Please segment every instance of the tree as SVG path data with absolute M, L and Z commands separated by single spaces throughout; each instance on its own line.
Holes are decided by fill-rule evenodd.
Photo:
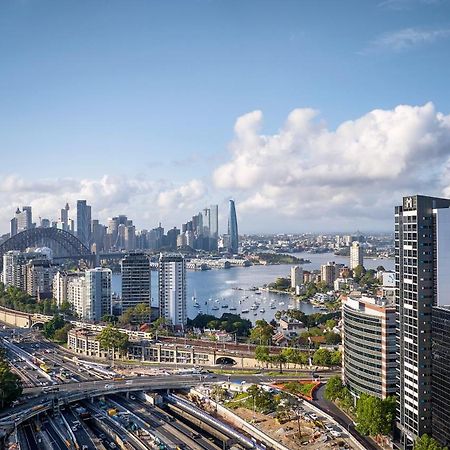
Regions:
M 387 435 L 392 432 L 395 415 L 395 397 L 388 397 L 383 400 L 377 397 L 366 394 L 361 394 L 356 404 L 356 409 L 357 423 L 356 429 L 361 433 L 365 435 L 377 436 L 378 435 Z
M 314 352 L 313 359 L 313 363 L 314 365 L 323 366 L 330 366 L 331 364 L 331 352 L 326 349 L 319 349 Z
M 65 314 L 70 313 L 72 309 L 72 305 L 69 302 L 65 301 L 63 302 L 62 302 L 59 308 L 60 313 Z
M 73 325 L 69 323 L 66 323 L 63 327 L 56 330 L 55 331 L 53 338 L 55 341 L 63 343 L 67 342 L 68 337 L 68 333 L 73 327 Z
M 111 314 L 105 314 L 101 319 L 102 322 L 117 323 L 118 319 L 119 318 Z
M 357 431 L 364 435 L 368 435 L 375 436 L 380 434 L 381 426 L 382 405 L 380 398 L 366 394 L 362 394 L 357 401 L 356 406 L 357 425 L 356 427 Z
M 256 361 L 264 363 L 267 365 L 270 359 L 269 350 L 267 346 L 257 346 L 255 349 L 255 357 Z
M 326 399 L 332 401 L 334 401 L 340 397 L 344 388 L 342 381 L 340 376 L 333 376 L 327 381 L 324 394 Z
M 341 352 L 337 350 L 331 353 L 331 361 L 330 359 L 331 366 L 340 366 L 342 362 L 342 356 Z
M 325 328 L 331 331 L 332 330 L 335 328 L 337 323 L 336 320 L 332 319 L 328 319 L 325 323 Z
M 262 345 L 266 345 L 270 344 L 274 331 L 273 327 L 268 323 L 264 320 L 257 320 L 254 327 L 250 333 L 250 342 Z
M 443 447 L 433 438 L 426 434 L 425 434 L 418 438 L 417 438 L 414 444 L 414 450 L 448 450 L 448 447 Z
M 55 334 L 56 330 L 63 328 L 66 322 L 64 321 L 63 317 L 59 315 L 55 315 L 52 319 L 44 324 L 43 329 L 43 335 L 49 339 L 53 339 Z
M 353 269 L 353 277 L 357 283 L 358 282 L 359 282 L 361 278 L 365 275 L 366 271 L 364 267 L 361 265 L 359 265 Z
M 282 372 L 283 374 L 283 365 L 286 364 L 287 360 L 286 356 L 282 353 L 278 353 L 278 354 L 271 356 L 271 362 L 279 366 L 280 375 Z
M 22 384 L 19 376 L 11 371 L 10 367 L 6 359 L 4 359 L 4 353 L 1 354 L 0 361 L 0 404 L 1 408 L 7 407 L 22 394 Z
M 96 338 L 100 342 L 100 347 L 104 350 L 112 350 L 114 360 L 115 348 L 122 352 L 127 348 L 129 339 L 127 334 L 122 332 L 116 327 L 110 324 L 106 327 L 98 334 Z
M 326 343 L 330 345 L 336 345 L 341 343 L 341 335 L 338 333 L 331 332 L 327 332 L 325 336 Z

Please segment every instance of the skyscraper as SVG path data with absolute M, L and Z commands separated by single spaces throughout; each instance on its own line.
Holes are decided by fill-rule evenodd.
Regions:
M 350 269 L 352 270 L 359 266 L 363 266 L 363 249 L 359 241 L 354 241 L 350 247 Z
M 144 253 L 139 253 L 138 252 L 129 254 L 121 261 L 122 283 L 122 312 L 139 304 L 143 303 L 151 307 L 151 273 L 149 257 Z
M 416 436 L 432 433 L 432 306 L 446 304 L 450 291 L 450 259 L 448 258 L 450 250 L 450 200 L 416 195 L 403 198 L 403 205 L 395 207 L 395 253 L 397 328 L 397 351 L 399 364 L 398 388 L 397 423 L 398 438 L 402 448 L 411 449 Z
M 230 252 L 234 253 L 238 253 L 239 242 L 237 218 L 236 213 L 235 204 L 234 200 L 229 200 L 229 207 L 228 230 L 228 234 L 230 237 L 230 243 L 229 248 Z
M 211 205 L 210 208 L 210 234 L 211 238 L 219 239 L 218 238 L 218 206 L 217 204 L 215 205 Z
M 186 265 L 183 255 L 165 255 L 161 254 L 159 262 L 159 296 L 160 316 L 166 319 L 175 327 L 183 327 L 186 323 L 187 318 L 186 291 Z
M 450 338 L 450 306 L 446 305 L 444 306 L 437 306 L 433 308 L 432 325 L 432 342 L 433 352 L 432 375 L 432 390 L 433 394 L 432 403 L 432 436 L 443 446 L 450 446 Z M 450 297 L 447 303 L 450 304 Z
M 61 228 L 66 231 L 69 231 L 69 210 L 70 208 L 68 203 L 67 202 L 64 208 L 60 210 L 60 218 Z
M 32 210 L 31 206 L 23 206 L 21 211 L 18 207 L 16 211 L 14 218 L 11 219 L 10 224 L 10 235 L 13 236 L 18 233 L 32 228 L 33 224 L 32 223 Z
M 88 247 L 90 247 L 91 233 L 91 206 L 87 205 L 86 200 L 77 200 L 77 237 Z

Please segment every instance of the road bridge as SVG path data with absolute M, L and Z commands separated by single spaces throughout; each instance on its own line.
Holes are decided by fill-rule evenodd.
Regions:
M 100 380 L 78 383 L 61 384 L 57 386 L 58 391 L 51 393 L 45 393 L 41 387 L 24 389 L 24 395 L 29 397 L 27 402 L 4 411 L 0 416 L 0 448 L 2 448 L 1 441 L 11 434 L 18 425 L 46 411 L 59 408 L 70 403 L 107 395 L 138 391 L 182 389 L 190 388 L 205 381 L 201 376 L 170 375 L 164 376 L 142 377 L 117 381 L 107 380 Z

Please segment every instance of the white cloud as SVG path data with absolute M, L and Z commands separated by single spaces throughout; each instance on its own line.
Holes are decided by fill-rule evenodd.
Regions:
M 450 38 L 450 29 L 430 29 L 406 28 L 405 29 L 384 33 L 371 42 L 368 48 L 361 53 L 366 54 L 374 51 L 385 50 L 398 52 L 412 48 L 421 45 L 430 44 L 438 40 Z
M 81 179 L 70 178 L 29 180 L 13 174 L 5 174 L 0 179 L 0 215 L 1 231 L 6 233 L 9 220 L 18 206 L 32 205 L 36 221 L 38 216 L 58 219 L 58 210 L 68 201 L 71 207 L 71 216 L 75 217 L 76 200 L 85 198 L 93 208 L 93 217 L 104 221 L 113 215 L 126 214 L 135 221 L 138 228 L 152 228 L 161 220 L 166 229 L 181 224 L 209 203 L 219 203 L 223 227 L 226 221 L 226 199 L 232 196 L 236 199 L 240 229 L 244 232 L 259 232 L 391 229 L 393 220 L 393 206 L 400 203 L 402 196 L 414 193 L 450 196 L 450 116 L 437 112 L 432 102 L 421 106 L 400 105 L 391 110 L 374 110 L 356 119 L 343 122 L 334 130 L 329 129 L 316 110 L 305 108 L 296 109 L 289 114 L 284 124 L 276 134 L 263 134 L 263 112 L 254 111 L 239 117 L 236 122 L 227 160 L 210 175 L 178 184 L 174 181 L 147 179 L 143 177 L 122 177 L 105 175 L 97 179 Z
M 98 179 L 83 179 L 79 180 L 72 178 L 27 180 L 13 173 L 0 177 L 0 234 L 8 232 L 9 222 L 17 207 L 31 205 L 33 210 L 33 221 L 39 224 L 39 218 L 48 218 L 52 220 L 59 220 L 59 211 L 68 202 L 71 209 L 69 213 L 71 218 L 76 219 L 76 200 L 85 198 L 92 207 L 92 218 L 99 219 L 102 223 L 106 223 L 108 218 L 120 214 L 125 214 L 134 221 L 138 228 L 154 228 L 160 220 L 168 228 L 179 225 L 187 220 L 199 211 L 206 205 L 207 188 L 201 180 L 193 180 L 178 186 L 173 183 L 163 180 L 155 181 L 137 177 L 124 177 L 105 175 Z
M 238 118 L 235 128 L 235 138 L 230 146 L 231 160 L 217 168 L 213 175 L 214 182 L 218 188 L 237 193 L 239 210 L 249 217 L 259 213 L 262 218 L 269 211 L 276 215 L 266 220 L 273 222 L 284 216 L 304 229 L 305 220 L 323 229 L 336 229 L 343 224 L 348 227 L 353 221 L 355 229 L 359 227 L 359 221 L 373 221 L 373 228 L 379 227 L 382 221 L 387 226 L 386 218 L 392 221 L 392 207 L 401 200 L 403 194 L 418 192 L 441 193 L 447 180 L 441 166 L 449 161 L 450 153 L 450 117 L 436 112 L 433 104 L 429 103 L 423 106 L 414 106 L 401 105 L 392 110 L 374 110 L 355 120 L 342 123 L 335 131 L 329 130 L 323 122 L 319 121 L 317 112 L 310 109 L 297 109 L 290 113 L 285 124 L 278 133 L 271 135 L 261 134 L 262 112 L 255 111 Z
M 175 210 L 173 209 L 183 210 L 194 208 L 197 203 L 204 198 L 206 191 L 205 185 L 202 181 L 194 179 L 183 185 L 160 192 L 157 199 L 157 203 L 159 207 L 166 211 Z M 192 214 L 196 212 L 192 210 Z

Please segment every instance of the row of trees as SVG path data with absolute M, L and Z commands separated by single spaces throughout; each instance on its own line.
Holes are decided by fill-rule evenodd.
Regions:
M 0 306 L 1 306 L 19 311 L 30 313 L 37 313 L 41 314 L 52 315 L 59 311 L 55 301 L 52 299 L 46 299 L 38 302 L 36 299 L 30 296 L 24 291 L 16 287 L 10 286 L 6 289 L 3 283 L 0 283 Z
M 242 318 L 238 315 L 230 313 L 224 313 L 219 319 L 213 315 L 203 314 L 197 315 L 197 317 L 193 319 L 188 319 L 187 324 L 188 328 L 194 328 L 203 329 L 207 328 L 225 331 L 231 333 L 235 333 L 239 336 L 244 337 L 248 336 L 253 325 L 250 320 Z
M 383 400 L 377 397 L 362 393 L 356 401 L 348 389 L 343 383 L 339 376 L 329 378 L 325 390 L 325 398 L 331 401 L 337 401 L 343 409 L 355 414 L 357 423 L 356 428 L 361 434 L 374 436 L 381 435 L 389 435 L 392 431 L 395 418 L 395 409 L 396 401 L 395 397 L 391 396 Z
M 289 368 L 289 364 L 304 366 L 309 365 L 309 357 L 308 353 L 302 352 L 294 348 L 287 348 L 276 354 L 270 355 L 268 346 L 257 346 L 255 350 L 255 359 L 259 362 L 266 364 L 266 366 L 273 365 L 279 366 L 282 372 L 283 366 Z M 341 364 L 341 353 L 338 351 L 330 351 L 326 349 L 317 349 L 312 356 L 312 364 L 318 366 L 325 366 L 329 367 L 338 366 Z
M 339 333 L 335 333 L 332 331 L 336 324 L 336 320 L 329 318 L 322 322 L 322 328 L 315 326 L 302 333 L 297 337 L 291 339 L 291 346 L 306 346 L 310 345 L 310 337 L 317 336 L 324 336 L 326 343 L 330 345 L 338 345 L 341 341 L 341 337 Z M 274 325 L 263 320 L 257 320 L 254 327 L 251 330 L 249 339 L 251 343 L 259 345 L 270 345 L 271 343 L 272 337 L 275 333 Z M 302 314 L 306 317 L 309 317 L 299 311 L 297 312 L 302 313 L 295 316 L 302 317 Z
M 22 393 L 22 383 L 20 377 L 16 374 L 12 372 L 10 366 L 6 357 L 5 351 L 2 346 L 0 349 L 0 406 L 2 409 L 11 405 L 13 401 L 17 399 Z

